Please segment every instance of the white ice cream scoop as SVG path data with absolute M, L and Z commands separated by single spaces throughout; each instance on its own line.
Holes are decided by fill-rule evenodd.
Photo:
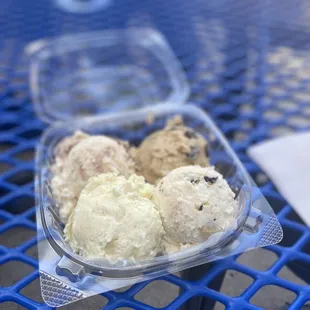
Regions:
M 175 169 L 162 179 L 162 181 L 156 187 L 154 196 L 162 218 L 164 228 L 166 232 L 166 239 L 177 245 L 196 244 L 207 240 L 209 236 L 215 233 L 224 231 L 231 226 L 235 221 L 235 211 L 237 208 L 237 203 L 234 199 L 235 195 L 221 174 L 215 171 L 213 167 L 187 166 Z

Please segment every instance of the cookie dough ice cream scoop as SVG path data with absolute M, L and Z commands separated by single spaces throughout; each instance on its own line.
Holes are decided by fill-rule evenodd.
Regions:
M 221 174 L 215 171 L 213 167 L 185 166 L 176 169 L 167 174 L 156 187 L 154 196 L 162 218 L 164 228 L 166 232 L 166 239 L 173 244 L 180 246 L 190 244 L 196 244 L 206 241 L 210 235 L 218 232 L 222 232 L 234 225 L 237 206 L 235 199 L 235 195 Z
M 151 199 L 153 195 L 153 186 L 144 182 L 144 178 L 133 174 L 129 179 L 112 173 L 108 173 L 93 177 L 82 191 L 77 204 L 65 228 L 65 238 L 75 252 L 85 257 L 104 258 L 108 258 L 113 260 L 124 259 L 145 259 L 154 257 L 161 249 L 161 240 L 164 233 L 159 213 Z
M 156 185 L 158 181 L 172 170 L 179 167 L 190 165 L 209 166 L 208 155 L 208 148 L 206 139 L 200 134 L 196 132 L 192 129 L 183 125 L 183 123 L 180 119 L 178 122 L 172 119 L 163 130 L 157 131 L 147 137 L 135 152 L 135 158 L 140 172 L 145 178 L 149 182 Z

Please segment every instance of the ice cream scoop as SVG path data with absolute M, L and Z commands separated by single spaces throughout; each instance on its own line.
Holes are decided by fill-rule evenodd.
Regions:
M 68 155 L 67 159 L 66 172 L 70 188 L 72 188 L 74 192 L 79 193 L 85 185 L 90 177 L 103 173 L 114 172 L 127 177 L 135 172 L 134 166 L 134 162 L 125 146 L 125 142 L 121 142 L 105 136 L 92 136 L 85 139 L 75 146 L 72 149 Z
M 53 165 L 52 169 L 55 175 L 56 174 L 60 174 L 63 169 L 65 161 L 71 149 L 85 138 L 89 137 L 89 135 L 79 130 L 76 130 L 73 135 L 64 138 L 56 145 L 54 153 L 55 157 L 55 162 Z
M 80 193 L 90 178 L 102 173 L 113 172 L 127 177 L 135 172 L 135 165 L 131 156 L 128 151 L 129 147 L 127 143 L 123 141 L 119 141 L 102 135 L 103 136 L 88 136 L 72 147 L 65 158 L 61 159 L 62 165 L 62 169 L 54 169 L 54 175 L 51 182 L 53 193 L 56 199 L 59 203 L 59 212 L 61 220 L 65 223 L 76 203 Z M 60 161 L 56 159 L 56 164 Z
M 206 139 L 200 134 L 196 132 L 192 129 L 183 125 L 183 122 L 179 119 L 168 122 L 164 129 L 155 132 L 146 138 L 139 147 L 133 152 L 139 169 L 139 173 L 143 175 L 148 182 L 155 184 L 163 177 L 172 170 L 179 167 L 190 165 L 209 166 L 208 155 L 208 147 Z
M 237 206 L 235 199 L 235 195 L 221 174 L 215 171 L 213 167 L 185 166 L 176 169 L 167 174 L 156 187 L 154 195 L 157 204 L 162 218 L 164 228 L 168 242 L 168 252 L 170 248 L 169 243 L 175 246 L 175 250 L 183 246 L 190 244 L 196 244 L 207 240 L 209 236 L 215 233 L 224 231 L 234 225 Z
M 153 195 L 153 186 L 145 182 L 143 177 L 133 175 L 127 179 L 114 173 L 108 173 L 99 175 L 90 179 L 88 183 L 81 193 L 76 206 L 65 228 L 65 238 L 75 252 L 86 257 L 116 259 L 145 259 L 154 257 L 161 249 L 161 239 L 164 232 L 159 213 L 151 199 Z
M 55 149 L 55 155 L 58 159 L 59 158 L 63 159 L 67 157 L 71 149 L 80 142 L 86 138 L 90 136 L 89 135 L 79 130 L 78 130 L 71 136 L 66 137 L 60 141 L 57 145 Z

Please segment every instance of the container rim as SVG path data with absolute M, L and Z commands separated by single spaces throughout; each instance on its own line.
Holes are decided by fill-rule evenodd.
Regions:
M 64 256 L 79 265 L 84 267 L 88 272 L 93 273 L 114 278 L 138 276 L 145 272 L 154 272 L 166 269 L 178 263 L 182 264 L 197 260 L 202 255 L 215 251 L 228 244 L 239 235 L 249 214 L 252 203 L 252 194 L 250 190 L 246 190 L 247 197 L 246 202 L 242 211 L 244 218 L 238 225 L 238 227 L 213 246 L 206 247 L 204 246 L 208 241 L 195 245 L 172 254 L 156 257 L 152 259 L 136 261 L 136 265 L 130 265 L 133 261 L 125 261 L 130 264 L 126 266 L 116 266 L 112 263 L 108 266 L 101 266 L 100 261 L 107 263 L 107 260 L 101 259 L 96 259 L 95 263 L 92 259 L 85 258 L 63 247 L 61 243 L 48 225 L 45 215 L 44 204 L 42 193 L 42 170 L 37 176 L 36 189 L 39 194 L 39 204 L 42 226 L 49 242 L 53 248 L 59 255 Z M 185 112 L 189 115 L 197 118 L 204 122 L 221 143 L 225 150 L 231 157 L 244 178 L 245 185 L 248 189 L 252 188 L 253 183 L 243 165 L 240 161 L 219 129 L 208 115 L 202 110 L 192 105 L 166 104 L 162 104 L 144 108 L 125 113 L 117 113 L 92 117 L 83 118 L 83 126 L 96 120 L 99 120 L 104 123 L 106 119 L 110 122 L 114 119 L 122 120 L 127 118 L 129 114 L 136 117 L 142 114 L 152 113 L 156 116 L 168 113 L 179 113 Z M 36 159 L 37 168 L 40 165 L 43 156 L 44 147 L 48 132 L 44 132 L 41 138 L 41 143 L 37 146 Z M 69 123 L 65 125 L 73 128 L 78 128 L 82 120 L 75 120 Z M 58 122 L 50 127 L 51 130 L 56 129 L 62 126 L 62 122 Z

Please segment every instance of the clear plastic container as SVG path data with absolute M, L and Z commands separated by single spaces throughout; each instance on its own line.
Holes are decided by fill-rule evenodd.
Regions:
M 121 114 L 116 114 L 58 124 L 49 128 L 43 135 L 38 152 L 39 203 L 41 207 L 43 227 L 55 243 L 56 248 L 64 254 L 87 268 L 99 271 L 104 275 L 116 277 L 138 276 L 142 273 L 169 268 L 178 270 L 181 265 L 187 267 L 190 262 L 196 259 L 198 254 L 202 255 L 213 247 L 213 241 L 195 246 L 178 253 L 143 261 L 123 261 L 112 263 L 107 260 L 99 260 L 93 261 L 82 257 L 72 252 L 67 244 L 63 239 L 63 226 L 58 218 L 56 204 L 54 200 L 50 186 L 51 173 L 50 168 L 54 161 L 54 149 L 56 144 L 65 137 L 73 134 L 75 130 L 80 129 L 91 134 L 102 134 L 126 140 L 135 145 L 139 144 L 144 137 L 156 130 L 163 128 L 167 120 L 176 115 L 182 115 L 185 125 L 193 128 L 209 140 L 211 162 L 225 178 L 231 187 L 237 194 L 237 200 L 239 205 L 238 230 L 242 228 L 248 214 L 251 203 L 251 184 L 245 171 L 231 149 L 211 122 L 201 110 L 189 105 L 182 106 L 178 105 L 159 105 L 154 107 Z M 214 246 L 217 248 L 230 241 L 236 231 L 231 231 L 220 238 Z M 150 113 L 155 119 L 152 125 L 147 124 L 146 119 Z
M 189 104 L 184 105 L 188 92 L 188 87 L 180 66 L 164 39 L 157 33 L 152 30 L 139 30 L 134 30 L 87 34 L 33 43 L 26 51 L 31 54 L 30 80 L 36 109 L 40 117 L 50 122 L 56 119 L 65 120 L 55 123 L 45 131 L 37 148 L 36 161 L 36 176 L 37 222 L 39 245 L 39 264 L 42 294 L 46 303 L 52 306 L 60 306 L 93 295 L 184 269 L 241 252 L 251 248 L 277 243 L 282 239 L 282 230 L 271 208 L 250 178 L 227 141 L 205 112 Z M 63 226 L 58 216 L 58 209 L 50 187 L 52 174 L 50 169 L 54 161 L 54 148 L 61 139 L 72 134 L 79 129 L 91 134 L 103 134 L 127 140 L 134 145 L 138 145 L 149 134 L 164 127 L 166 121 L 176 115 L 181 115 L 186 126 L 191 127 L 202 135 L 208 140 L 210 161 L 225 178 L 236 195 L 238 209 L 235 227 L 214 235 L 204 242 L 173 254 L 160 256 L 150 260 L 122 260 L 114 262 L 104 259 L 89 259 L 74 253 L 63 237 Z M 81 106 L 94 108 L 88 112 L 92 116 L 83 116 L 78 113 Z M 75 97 L 81 90 L 89 101 L 80 101 Z M 119 52 L 121 56 L 114 59 L 112 53 Z M 150 115 L 155 120 L 150 124 L 147 120 Z M 97 40 L 98 36 L 106 40 Z M 124 47 L 115 49 L 115 45 Z M 109 61 L 110 57 L 116 61 Z M 111 97 L 117 99 L 109 101 Z

